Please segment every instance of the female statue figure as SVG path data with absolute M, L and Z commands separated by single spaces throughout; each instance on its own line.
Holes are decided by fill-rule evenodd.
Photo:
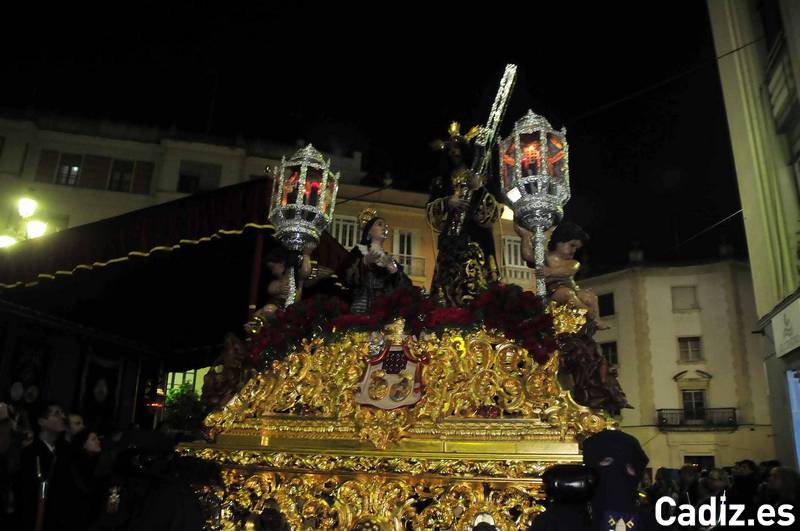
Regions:
M 411 287 L 411 282 L 401 266 L 383 247 L 388 235 L 388 225 L 383 218 L 379 217 L 375 209 L 366 209 L 359 215 L 359 221 L 362 229 L 360 241 L 351 251 L 349 260 L 344 275 L 345 284 L 351 289 L 352 295 L 350 311 L 354 313 L 367 313 L 371 311 L 374 300 L 379 296 L 393 291 L 398 288 Z
M 434 142 L 434 148 L 440 151 L 442 156 L 439 176 L 434 179 L 427 208 L 427 219 L 433 230 L 439 232 L 437 261 L 430 295 L 442 305 L 461 306 L 478 296 L 492 282 L 496 282 L 499 277 L 495 254 L 492 225 L 500 216 L 503 207 L 486 187 L 483 177 L 471 171 L 473 151 L 470 141 L 477 133 L 476 127 L 465 135 L 460 134 L 460 125 L 455 122 L 450 126 L 450 140 Z

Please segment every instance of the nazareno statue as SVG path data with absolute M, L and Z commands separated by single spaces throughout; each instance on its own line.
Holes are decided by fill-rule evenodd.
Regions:
M 441 155 L 439 174 L 432 182 L 427 209 L 428 222 L 435 232 L 439 232 L 437 261 L 430 295 L 441 304 L 451 306 L 462 306 L 479 295 L 489 284 L 499 279 L 492 226 L 499 218 L 503 208 L 487 187 L 483 177 L 471 171 L 473 148 L 470 142 L 478 132 L 477 126 L 462 136 L 458 122 L 452 122 L 448 141 L 434 141 L 433 146 Z

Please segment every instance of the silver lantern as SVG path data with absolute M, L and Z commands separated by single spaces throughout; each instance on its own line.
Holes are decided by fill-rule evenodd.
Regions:
M 533 233 L 536 274 L 537 293 L 542 297 L 546 296 L 545 280 L 543 274 L 545 246 L 545 231 L 562 220 L 564 204 L 570 199 L 568 152 L 565 129 L 555 130 L 545 118 L 530 111 L 517 121 L 511 134 L 499 142 L 501 188 L 506 202 L 514 212 L 515 222 L 525 229 Z
M 269 217 L 270 221 L 276 230 L 276 237 L 295 259 L 295 263 L 289 265 L 296 269 L 304 253 L 313 249 L 319 242 L 321 234 L 328 226 L 333 217 L 338 189 L 339 173 L 332 173 L 330 169 L 330 159 L 326 161 L 321 153 L 310 144 L 297 151 L 290 159 L 282 158 L 280 167 L 273 177 L 273 189 Z M 286 305 L 292 304 L 295 298 L 297 284 L 294 272 L 290 277 L 289 294 Z

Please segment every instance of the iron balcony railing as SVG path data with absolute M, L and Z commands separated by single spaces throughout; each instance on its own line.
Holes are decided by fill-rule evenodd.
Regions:
M 657 409 L 657 422 L 660 429 L 665 430 L 718 430 L 733 429 L 738 426 L 736 408 L 701 408 L 693 410 L 681 409 Z

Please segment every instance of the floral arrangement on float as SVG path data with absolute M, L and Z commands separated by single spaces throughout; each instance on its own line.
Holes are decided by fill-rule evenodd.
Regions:
M 254 366 L 268 368 L 274 360 L 284 359 L 304 339 L 316 336 L 325 339 L 335 339 L 347 331 L 374 331 L 397 319 L 405 319 L 408 333 L 418 336 L 425 333 L 440 333 L 448 329 L 457 328 L 467 333 L 482 327 L 495 330 L 524 347 L 538 364 L 545 363 L 556 348 L 552 317 L 546 312 L 541 298 L 515 285 L 493 284 L 489 289 L 464 307 L 439 307 L 418 288 L 399 290 L 378 298 L 369 314 L 348 313 L 347 305 L 338 298 L 319 296 L 298 302 L 277 312 L 274 319 L 260 329 L 258 333 L 249 339 L 250 356 Z

